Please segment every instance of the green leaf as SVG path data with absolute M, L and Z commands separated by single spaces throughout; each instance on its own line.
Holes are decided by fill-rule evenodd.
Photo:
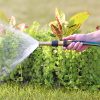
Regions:
M 3 11 L 0 11 L 0 21 L 7 22 L 8 22 L 8 19 L 6 15 Z
M 88 18 L 90 14 L 87 12 L 81 12 L 76 14 L 70 18 L 69 23 L 78 24 L 83 24 Z
M 66 30 L 66 34 L 67 36 L 72 34 L 80 28 L 80 24 L 76 24 L 69 27 L 69 25 Z
M 66 31 L 68 24 L 68 22 L 66 20 L 62 25 L 62 29 L 63 35 L 66 35 Z

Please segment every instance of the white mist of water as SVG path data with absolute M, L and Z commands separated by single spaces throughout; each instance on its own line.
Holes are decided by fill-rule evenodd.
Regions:
M 38 41 L 34 39 L 30 36 L 25 33 L 22 32 L 18 30 L 16 30 L 12 28 L 7 26 L 3 26 L 4 30 L 1 32 L 0 33 L 0 77 L 4 76 L 11 72 L 16 66 L 16 65 L 20 63 L 26 58 L 39 46 L 39 42 Z

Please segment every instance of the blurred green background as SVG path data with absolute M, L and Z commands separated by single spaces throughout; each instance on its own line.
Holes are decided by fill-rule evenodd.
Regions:
M 100 25 L 100 0 L 0 0 L 0 9 L 4 11 L 8 17 L 12 16 L 12 15 L 16 17 L 19 24 L 19 22 L 24 22 L 30 24 L 34 21 L 38 21 L 39 23 L 43 25 L 47 24 L 51 21 L 54 20 L 54 19 L 55 14 L 54 16 L 55 9 L 56 7 L 61 9 L 62 10 L 66 13 L 66 18 L 68 21 L 69 17 L 78 12 L 84 11 L 88 11 L 91 15 L 90 17 L 82 27 L 82 31 L 85 32 L 87 32 L 89 30 L 94 30 L 97 25 Z

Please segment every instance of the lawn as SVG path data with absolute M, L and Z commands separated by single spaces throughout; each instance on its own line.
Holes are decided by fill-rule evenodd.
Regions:
M 4 84 L 0 86 L 0 100 L 100 100 L 100 92 L 96 92 L 98 91 L 94 92 L 85 91 L 77 90 L 79 91 L 73 90 L 75 91 L 70 91 L 63 89 L 49 89 L 44 87 L 44 88 L 39 86 L 35 86 L 35 87 L 31 85 L 21 86 L 13 84 Z

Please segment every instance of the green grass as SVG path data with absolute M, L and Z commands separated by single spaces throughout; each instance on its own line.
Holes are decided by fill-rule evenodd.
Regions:
M 78 90 L 70 91 L 63 89 L 65 90 L 61 89 L 48 89 L 44 87 L 44 88 L 39 86 L 35 86 L 35 87 L 31 85 L 22 86 L 11 84 L 4 84 L 0 86 L 0 100 L 100 100 L 100 92 L 94 92 L 84 91 Z

